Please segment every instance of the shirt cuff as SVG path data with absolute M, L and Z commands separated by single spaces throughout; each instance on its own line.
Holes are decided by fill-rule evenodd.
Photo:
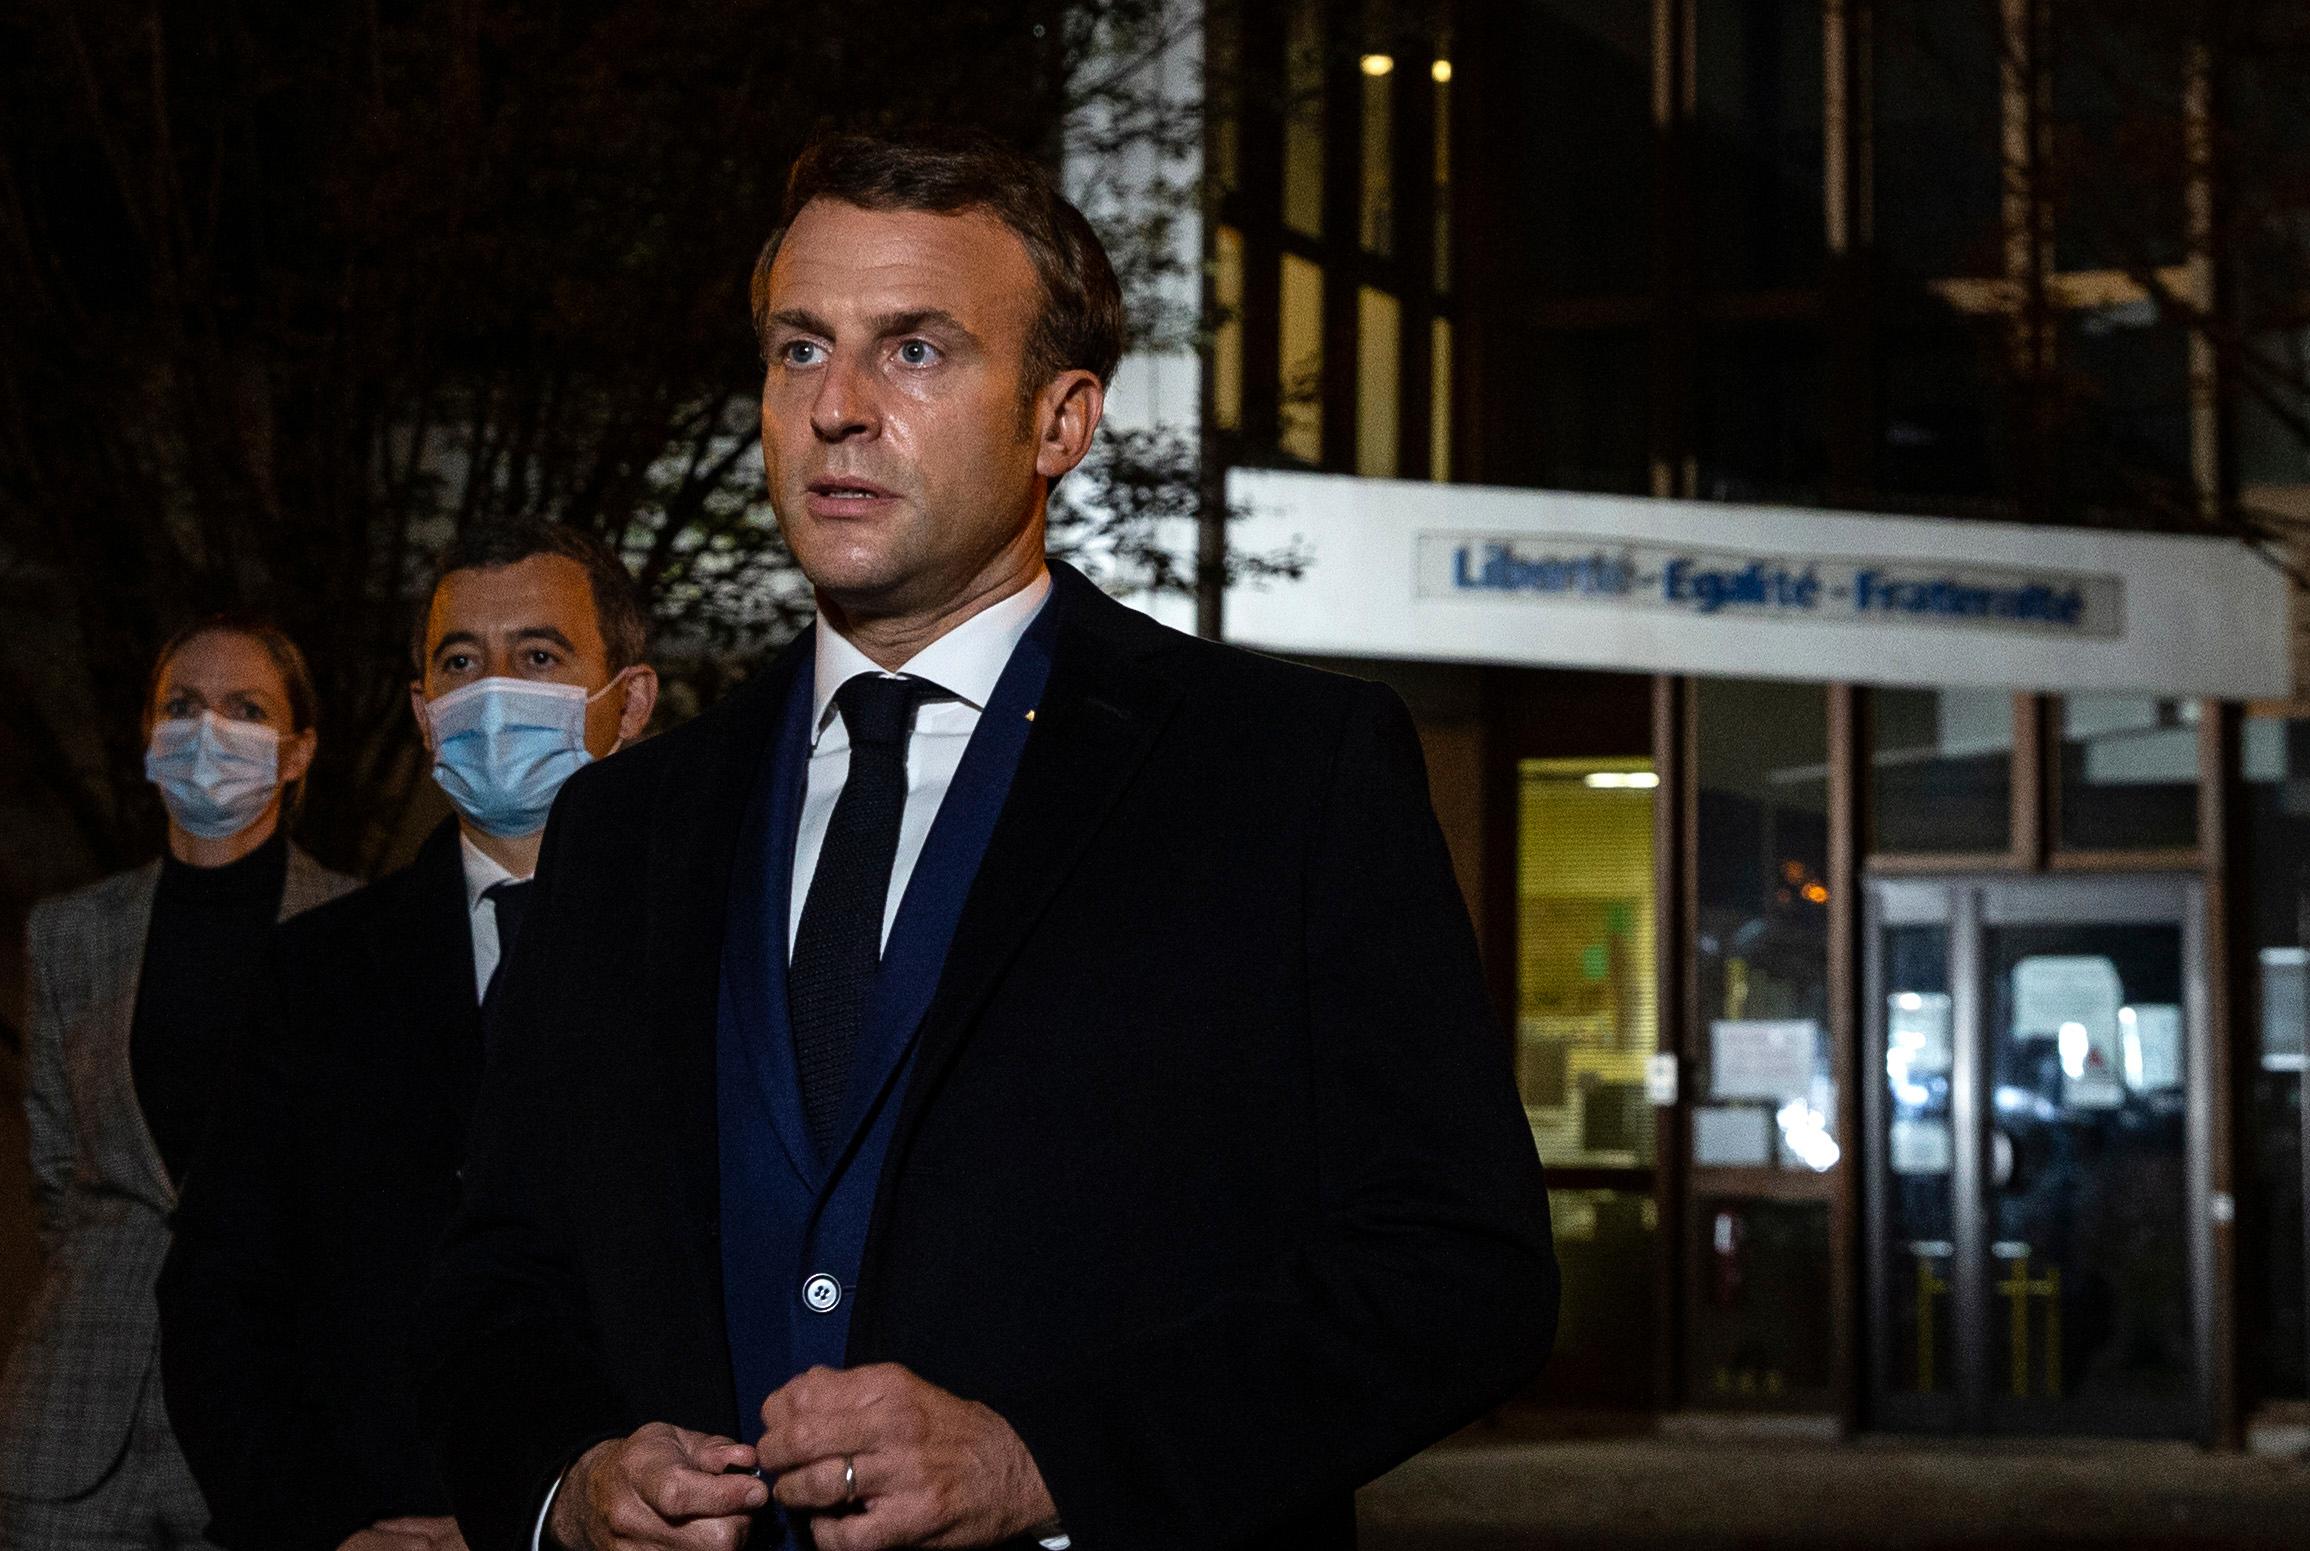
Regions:
M 544 1532 L 551 1509 L 564 1478 L 558 1477 L 546 1495 L 537 1517 L 530 1545 L 530 1551 L 544 1551 Z

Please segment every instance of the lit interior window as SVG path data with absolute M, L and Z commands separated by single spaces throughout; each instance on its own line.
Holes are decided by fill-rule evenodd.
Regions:
M 1362 287 L 1358 297 L 1358 324 L 1357 473 L 1368 478 L 1394 478 L 1399 471 L 1400 308 L 1396 298 L 1370 287 Z

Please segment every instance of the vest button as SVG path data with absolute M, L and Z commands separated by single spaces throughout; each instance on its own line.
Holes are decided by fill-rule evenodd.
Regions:
M 802 1285 L 802 1298 L 806 1307 L 814 1313 L 823 1314 L 830 1313 L 839 1306 L 843 1295 L 841 1284 L 835 1277 L 825 1273 L 818 1273 L 809 1277 Z

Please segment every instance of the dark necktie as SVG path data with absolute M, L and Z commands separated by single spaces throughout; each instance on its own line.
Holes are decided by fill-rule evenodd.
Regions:
M 806 1122 L 821 1159 L 832 1157 L 865 1010 L 881 954 L 882 926 L 906 797 L 905 751 L 915 706 L 937 690 L 925 681 L 863 674 L 845 683 L 834 696 L 850 743 L 848 773 L 834 806 L 795 936 L 789 975 L 789 1008 Z
M 486 1006 L 502 978 L 505 966 L 511 956 L 533 885 L 529 879 L 504 879 L 486 888 L 482 897 L 494 907 L 499 949 L 497 963 L 492 971 L 482 999 Z

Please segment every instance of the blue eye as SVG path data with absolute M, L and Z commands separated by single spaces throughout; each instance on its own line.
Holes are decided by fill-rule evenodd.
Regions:
M 921 366 L 932 364 L 938 357 L 938 349 L 927 341 L 918 339 L 904 341 L 898 348 L 898 356 L 902 363 L 911 366 Z
M 821 347 L 815 341 L 803 340 L 794 340 L 782 346 L 779 353 L 782 363 L 789 366 L 805 366 L 816 364 Z

